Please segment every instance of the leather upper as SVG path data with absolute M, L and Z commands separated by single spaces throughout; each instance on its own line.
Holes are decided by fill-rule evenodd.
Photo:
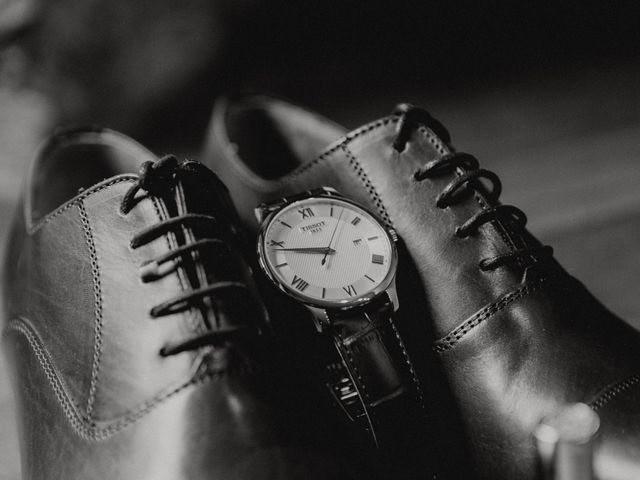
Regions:
M 63 132 L 48 143 L 34 164 L 12 228 L 4 266 L 4 323 L 3 347 L 11 365 L 19 410 L 24 478 L 143 479 L 356 478 L 356 469 L 345 465 L 327 439 L 340 436 L 323 403 L 305 384 L 302 375 L 292 375 L 273 352 L 279 351 L 253 287 L 249 269 L 239 255 L 225 190 L 216 179 L 204 173 L 184 177 L 165 196 L 139 191 L 129 212 L 122 212 L 123 197 L 140 179 L 135 173 L 143 161 L 156 162 L 155 156 L 134 142 L 112 131 L 96 129 Z M 216 216 L 224 248 L 177 257 L 166 264 L 172 268 L 149 281 L 142 278 L 143 267 L 189 241 L 203 240 L 199 229 L 185 225 L 134 247 L 131 239 L 182 213 Z M 199 345 L 168 356 L 160 352 L 212 331 L 247 326 L 262 332 L 259 337 Z M 202 299 L 198 304 L 154 317 L 150 311 L 214 282 L 231 282 L 243 288 Z
M 458 419 L 440 423 L 439 437 L 443 439 L 453 432 L 465 441 L 459 445 L 454 441 L 443 458 L 450 463 L 468 463 L 480 478 L 535 478 L 537 467 L 532 432 L 539 419 L 568 402 L 588 402 L 602 417 L 602 433 L 595 461 L 599 479 L 640 479 L 640 334 L 605 309 L 554 261 L 544 261 L 532 255 L 489 272 L 479 268 L 480 261 L 541 244 L 513 220 L 506 218 L 486 223 L 467 239 L 455 236 L 456 228 L 480 212 L 494 206 L 486 186 L 476 181 L 450 207 L 438 208 L 435 200 L 454 180 L 465 174 L 463 168 L 419 181 L 414 174 L 453 149 L 425 125 L 415 125 L 402 152 L 394 148 L 403 115 L 385 117 L 345 134 L 328 122 L 320 135 L 312 129 L 290 136 L 291 124 L 303 124 L 301 109 L 267 97 L 248 97 L 220 102 L 214 112 L 207 145 L 207 161 L 227 184 L 246 226 L 258 228 L 251 212 L 259 203 L 320 186 L 332 187 L 366 206 L 395 228 L 402 241 L 406 263 L 398 270 L 399 315 L 397 325 L 414 357 L 423 359 L 417 370 L 435 416 L 454 409 Z M 256 158 L 257 146 L 245 147 L 236 131 L 240 129 L 242 115 L 251 116 L 256 110 L 269 117 L 278 142 L 294 144 L 320 145 L 329 130 L 337 135 L 332 144 L 311 156 L 299 156 L 299 148 L 267 148 Z M 264 174 L 264 170 L 282 172 L 286 164 L 290 169 L 277 176 Z M 439 385 L 437 377 L 440 366 L 446 380 Z M 270 113 L 290 108 L 290 115 Z M 318 116 L 307 114 L 317 123 Z

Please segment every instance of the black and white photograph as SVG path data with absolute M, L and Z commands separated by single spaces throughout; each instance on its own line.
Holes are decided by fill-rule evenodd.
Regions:
M 0 0 L 0 480 L 640 480 L 640 6 L 638 2 L 425 1 L 145 0 Z

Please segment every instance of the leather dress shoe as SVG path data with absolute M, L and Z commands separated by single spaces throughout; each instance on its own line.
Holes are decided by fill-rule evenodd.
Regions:
M 572 402 L 584 402 L 597 411 L 601 420 L 601 437 L 595 453 L 595 467 L 599 479 L 640 479 L 640 334 L 607 310 L 555 261 L 550 247 L 542 245 L 525 229 L 526 217 L 520 209 L 499 203 L 500 181 L 494 173 L 481 168 L 473 156 L 454 150 L 447 130 L 423 109 L 403 104 L 392 114 L 350 132 L 287 102 L 259 95 L 221 99 L 214 110 L 204 158 L 228 185 L 246 227 L 258 228 L 252 212 L 256 204 L 321 186 L 332 187 L 376 212 L 397 231 L 404 249 L 399 254 L 408 261 L 397 270 L 401 317 L 397 323 L 417 370 L 435 422 L 425 427 L 436 429 L 445 464 L 466 465 L 482 479 L 536 479 L 537 459 L 532 433 L 539 420 Z M 444 373 L 444 381 L 438 380 L 437 371 Z
M 243 240 L 227 190 L 213 173 L 197 162 L 180 162 L 170 156 L 160 159 L 126 137 L 108 130 L 91 129 L 62 132 L 47 144 L 33 166 L 11 232 L 4 270 L 4 350 L 10 364 L 19 413 L 23 477 L 30 479 L 306 479 L 361 478 L 334 450 L 349 451 L 323 406 L 298 372 L 292 371 L 268 323 L 265 310 L 255 292 L 248 268 L 236 250 Z

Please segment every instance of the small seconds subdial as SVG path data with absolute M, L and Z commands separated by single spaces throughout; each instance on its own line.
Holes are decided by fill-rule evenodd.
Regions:
M 316 197 L 295 202 L 280 211 L 271 219 L 262 236 L 262 258 L 272 277 L 278 281 L 286 290 L 307 303 L 323 306 L 352 304 L 370 296 L 388 283 L 392 264 L 395 259 L 395 248 L 385 228 L 370 214 L 356 205 L 338 198 L 326 197 Z

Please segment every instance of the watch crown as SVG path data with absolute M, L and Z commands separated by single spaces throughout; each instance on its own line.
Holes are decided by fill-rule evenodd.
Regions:
M 398 235 L 394 228 L 389 227 L 388 230 L 388 232 L 393 242 L 397 242 L 398 240 Z

